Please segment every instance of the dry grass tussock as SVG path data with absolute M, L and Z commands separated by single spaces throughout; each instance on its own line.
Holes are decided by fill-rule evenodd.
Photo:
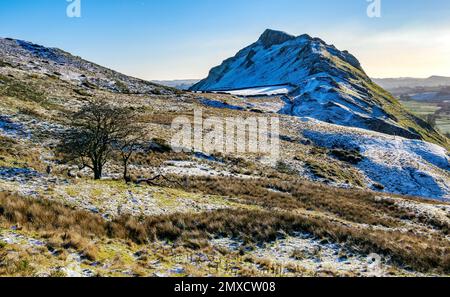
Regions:
M 409 220 L 415 223 L 421 223 L 437 229 L 446 236 L 450 227 L 447 223 L 417 213 L 413 213 L 397 206 L 392 200 L 378 199 L 379 194 L 374 192 L 359 190 L 338 189 L 317 183 L 310 182 L 287 175 L 281 175 L 270 178 L 254 179 L 244 179 L 225 177 L 187 177 L 180 179 L 186 187 L 186 191 L 239 198 L 250 205 L 258 205 L 270 210 L 275 209 L 290 211 L 298 209 L 303 209 L 325 213 L 330 213 L 340 218 L 356 223 L 382 226 L 387 227 L 400 227 L 404 225 L 404 220 Z M 171 179 L 177 179 L 173 175 Z

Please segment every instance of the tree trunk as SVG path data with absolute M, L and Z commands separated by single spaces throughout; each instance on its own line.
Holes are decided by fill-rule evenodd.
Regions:
M 102 166 L 99 164 L 95 164 L 94 167 L 94 179 L 96 180 L 100 180 L 102 177 Z
M 128 162 L 126 161 L 124 161 L 124 168 L 123 177 L 125 182 L 128 183 L 129 180 L 128 175 Z

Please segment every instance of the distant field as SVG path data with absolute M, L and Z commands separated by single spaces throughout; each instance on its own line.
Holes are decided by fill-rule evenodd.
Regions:
M 412 101 L 401 101 L 405 108 L 414 114 L 424 119 L 427 115 L 434 114 L 440 108 L 437 103 L 422 102 Z M 443 133 L 450 133 L 450 115 L 447 114 L 442 116 L 438 117 L 437 122 L 437 128 Z
M 447 117 L 443 117 L 437 120 L 437 125 L 440 131 L 442 131 L 444 133 L 450 133 L 450 118 L 448 115 Z
M 417 115 L 422 117 L 426 116 L 430 114 L 434 114 L 440 108 L 437 103 L 431 103 L 412 101 L 401 101 L 402 104 L 411 112 Z

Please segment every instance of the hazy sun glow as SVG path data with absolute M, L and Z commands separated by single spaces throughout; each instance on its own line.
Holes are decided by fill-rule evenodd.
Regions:
M 353 46 L 355 50 L 353 54 L 357 54 L 367 73 L 373 77 L 399 77 L 403 76 L 422 77 L 427 77 L 434 75 L 450 76 L 450 27 L 445 29 L 425 30 L 404 30 L 380 33 L 375 36 L 369 36 L 365 38 L 361 38 L 361 42 Z

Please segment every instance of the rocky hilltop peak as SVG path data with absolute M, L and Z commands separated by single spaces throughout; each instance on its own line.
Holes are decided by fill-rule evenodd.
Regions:
M 275 86 L 289 86 L 290 93 L 284 98 L 285 106 L 279 112 L 285 114 L 302 117 L 309 117 L 325 122 L 340 125 L 361 128 L 412 139 L 423 139 L 443 145 L 448 146 L 446 139 L 425 122 L 404 110 L 400 103 L 387 92 L 373 82 L 366 74 L 357 58 L 347 51 L 342 51 L 318 38 L 313 38 L 305 34 L 296 37 L 280 31 L 266 30 L 256 42 L 238 52 L 235 56 L 226 60 L 219 66 L 212 68 L 207 78 L 194 85 L 191 90 L 195 91 L 218 92 L 241 90 L 265 87 L 269 89 Z
M 262 43 L 266 48 L 270 47 L 274 45 L 280 44 L 290 40 L 295 39 L 295 36 L 287 34 L 285 32 L 268 29 L 260 36 L 260 37 L 258 41 Z

